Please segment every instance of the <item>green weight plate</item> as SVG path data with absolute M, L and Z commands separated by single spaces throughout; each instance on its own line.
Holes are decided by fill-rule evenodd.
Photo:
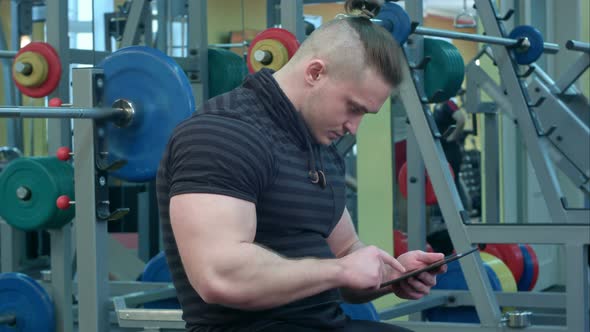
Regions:
M 438 40 L 438 44 L 442 49 L 449 63 L 449 82 L 455 82 L 458 80 L 462 81 L 462 77 L 464 69 L 463 61 L 459 52 L 454 45 L 451 44 L 442 40 Z M 455 95 L 455 91 L 447 91 L 447 89 L 444 89 L 446 94 L 453 96 Z
M 464 74 L 464 65 L 461 55 L 457 49 L 451 44 L 442 40 L 436 39 L 424 38 L 424 56 L 431 56 L 431 61 L 426 65 L 424 78 L 425 82 L 425 93 L 430 102 L 436 103 L 445 101 L 454 96 L 461 86 Z M 441 90 L 444 92 L 435 96 L 437 90 Z
M 209 96 L 214 97 L 229 91 L 237 87 L 241 84 L 247 73 L 247 67 L 245 62 L 242 57 L 228 50 L 213 48 L 208 48 L 209 76 Z
M 69 222 L 74 217 L 74 209 L 59 210 L 56 205 L 56 199 L 61 195 L 67 195 L 74 200 L 73 177 L 73 169 L 71 165 L 54 157 L 39 157 L 35 158 L 20 158 L 11 162 L 0 175 L 0 216 L 14 227 L 23 230 L 34 230 L 60 227 Z

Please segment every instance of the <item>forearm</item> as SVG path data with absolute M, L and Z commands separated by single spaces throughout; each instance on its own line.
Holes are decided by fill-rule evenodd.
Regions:
M 276 254 L 271 251 L 252 243 L 242 243 L 216 255 L 211 261 L 212 268 L 208 271 L 207 282 L 214 284 L 207 288 L 209 293 L 206 301 L 244 310 L 261 310 L 282 305 L 334 288 L 342 286 L 343 269 L 336 259 L 323 260 L 315 259 L 287 259 Z

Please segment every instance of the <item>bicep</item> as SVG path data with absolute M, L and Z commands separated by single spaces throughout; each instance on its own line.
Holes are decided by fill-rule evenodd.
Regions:
M 183 264 L 190 279 L 200 279 L 197 275 L 200 271 L 204 271 L 203 267 L 209 266 L 216 261 L 216 256 L 223 254 L 225 249 L 243 242 L 253 242 L 256 230 L 256 212 L 254 203 L 244 200 L 228 196 L 212 194 L 180 194 L 172 197 L 170 201 L 170 220 L 174 235 Z
M 352 219 L 346 207 L 339 221 L 328 238 L 327 241 L 332 252 L 338 258 L 345 256 L 353 251 L 358 247 L 363 246 L 359 239 L 353 224 Z

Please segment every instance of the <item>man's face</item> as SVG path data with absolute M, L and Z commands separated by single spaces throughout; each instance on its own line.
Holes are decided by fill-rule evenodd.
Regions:
M 310 96 L 305 103 L 304 118 L 313 136 L 318 143 L 328 145 L 347 133 L 356 134 L 357 130 L 364 115 L 377 113 L 391 93 L 392 87 L 371 69 L 365 69 L 362 75 L 354 79 L 337 79 L 329 78 L 322 84 L 314 88 Z

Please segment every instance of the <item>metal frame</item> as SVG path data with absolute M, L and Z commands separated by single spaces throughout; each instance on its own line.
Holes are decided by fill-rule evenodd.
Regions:
M 197 104 L 199 108 L 209 97 L 209 93 L 208 82 L 209 78 L 208 65 L 208 49 L 207 18 L 207 0 L 194 0 L 188 2 L 188 57 L 189 61 L 197 60 L 199 66 L 197 72 L 186 72 L 191 82 L 200 82 L 199 90 L 195 91 L 197 98 Z
M 462 251 L 468 248 L 471 243 L 487 243 L 491 242 L 508 243 L 526 242 L 531 243 L 560 243 L 566 245 L 566 256 L 567 286 L 565 304 L 567 325 L 563 327 L 549 326 L 537 326 L 527 329 L 533 331 L 584 331 L 588 329 L 588 272 L 584 265 L 588 258 L 586 249 L 590 241 L 590 232 L 587 210 L 566 210 L 552 164 L 549 158 L 549 150 L 548 134 L 541 130 L 533 109 L 543 104 L 534 105 L 509 52 L 505 46 L 492 45 L 491 48 L 502 79 L 503 91 L 497 93 L 505 103 L 500 109 L 510 109 L 518 122 L 535 169 L 550 212 L 555 222 L 566 223 L 576 222 L 581 224 L 568 224 L 535 226 L 529 225 L 471 225 L 469 219 L 464 212 L 447 168 L 443 166 L 446 162 L 439 143 L 439 135 L 429 127 L 428 114 L 424 111 L 409 112 L 410 123 L 414 128 L 414 132 L 425 133 L 416 137 L 448 227 L 451 238 L 457 250 Z M 461 263 L 481 324 L 458 328 L 458 324 L 449 324 L 410 322 L 398 324 L 419 331 L 448 331 L 482 329 L 492 331 L 506 330 L 502 323 L 496 299 L 491 291 L 487 279 L 482 278 L 481 259 L 476 255 L 462 260 Z M 489 36 L 503 37 L 505 33 L 494 7 L 489 0 L 476 0 L 479 15 Z M 417 110 L 424 110 L 419 91 L 420 82 L 406 82 L 401 87 L 401 99 L 406 109 Z M 487 125 L 497 140 L 495 121 L 488 114 Z M 558 119 L 551 117 L 546 121 L 562 125 L 563 118 Z M 405 66 L 405 77 L 415 77 Z M 483 85 L 488 84 L 493 92 L 500 89 L 484 81 Z M 475 94 L 475 100 L 470 102 L 477 104 L 479 99 Z M 497 170 L 497 166 L 492 164 L 492 170 Z M 575 68 L 585 68 L 585 65 L 579 65 Z M 584 138 L 586 134 L 581 128 L 581 133 Z M 568 115 L 565 119 L 576 119 Z M 550 241 L 547 234 L 551 234 Z
M 281 0 L 280 4 L 281 20 L 281 25 L 284 29 L 288 30 L 294 34 L 298 41 L 302 42 L 305 38 L 305 29 L 303 19 L 303 0 Z
M 96 171 L 96 155 L 100 154 L 102 147 L 95 140 L 99 129 L 93 120 L 86 119 L 75 119 L 74 124 L 74 146 L 75 192 L 85 195 L 77 195 L 75 207 L 76 211 L 76 227 L 78 283 L 85 286 L 78 289 L 79 314 L 79 321 L 86 331 L 93 332 L 108 331 L 109 327 L 107 303 L 108 299 L 108 279 L 107 248 L 107 225 L 106 220 L 99 220 L 97 215 L 98 199 L 103 197 L 106 190 L 107 178 L 106 172 Z M 73 85 L 73 105 L 77 107 L 87 107 L 92 108 L 98 106 L 97 95 L 100 95 L 98 80 L 103 80 L 102 70 L 90 68 L 73 69 L 73 81 L 77 83 Z

